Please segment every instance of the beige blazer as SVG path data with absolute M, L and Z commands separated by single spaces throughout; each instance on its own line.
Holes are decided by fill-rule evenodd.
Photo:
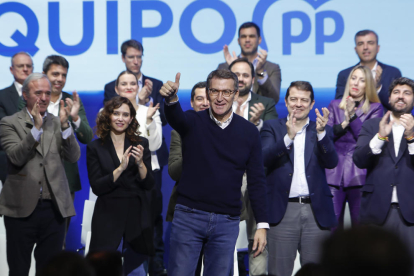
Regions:
M 8 175 L 2 189 L 0 196 L 0 214 L 17 218 L 29 216 L 35 208 L 38 202 L 40 194 L 40 181 L 46 177 L 50 185 L 50 190 L 53 195 L 54 201 L 62 217 L 68 217 L 76 215 L 70 194 L 68 183 L 62 161 L 64 159 L 72 163 L 77 162 L 80 156 L 80 148 L 73 133 L 66 139 L 62 140 L 60 118 L 48 113 L 44 119 L 42 139 L 41 143 L 37 142 L 31 133 L 31 129 L 33 125 L 26 108 L 11 116 L 5 117 L 0 121 L 0 139 L 2 147 L 5 151 L 8 159 Z

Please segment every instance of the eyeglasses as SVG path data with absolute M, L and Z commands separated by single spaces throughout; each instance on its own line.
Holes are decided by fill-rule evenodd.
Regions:
M 211 89 L 210 87 L 209 91 L 210 95 L 215 96 L 215 97 L 219 95 L 220 93 L 221 92 L 224 97 L 230 97 L 232 94 L 236 92 L 236 90 L 225 90 Z

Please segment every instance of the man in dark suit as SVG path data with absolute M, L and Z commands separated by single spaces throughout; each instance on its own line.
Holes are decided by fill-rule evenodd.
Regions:
M 62 159 L 76 163 L 80 156 L 80 149 L 68 119 L 70 112 L 70 107 L 63 107 L 62 100 L 59 118 L 47 112 L 51 93 L 51 86 L 46 76 L 39 73 L 33 73 L 23 83 L 23 96 L 27 103 L 27 107 L 11 116 L 4 117 L 0 124 L 0 140 L 8 158 L 8 175 L 0 196 L 0 214 L 4 216 L 7 244 L 7 257 L 9 269 L 9 275 L 28 275 L 30 267 L 31 254 L 36 243 L 34 253 L 37 271 L 45 265 L 50 258 L 62 250 L 65 230 L 65 219 L 75 215 L 75 210 L 71 199 Z
M 358 167 L 367 169 L 367 174 L 365 184 L 362 188 L 362 194 L 360 214 L 361 223 L 379 225 L 395 233 L 403 239 L 409 247 L 412 255 L 414 252 L 414 205 L 413 201 L 414 189 L 413 181 L 414 177 L 414 119 L 411 114 L 414 104 L 414 81 L 407 78 L 398 78 L 392 83 L 389 89 L 389 101 L 391 110 L 386 113 L 383 118 L 376 118 L 366 121 L 362 127 L 353 156 L 353 160 Z
M 143 48 L 142 43 L 132 39 L 124 42 L 121 46 L 122 60 L 125 64 L 127 70 L 132 73 L 135 74 L 138 80 L 139 90 L 137 97 L 137 103 L 143 105 L 149 105 L 151 101 L 154 106 L 159 103 L 161 108 L 159 110 L 163 126 L 167 124 L 164 113 L 163 97 L 161 96 L 159 92 L 163 84 L 160 80 L 148 77 L 142 74 L 141 69 L 142 64 Z M 162 171 L 164 166 L 168 164 L 168 149 L 163 135 L 163 139 L 161 147 L 157 151 L 157 156 L 160 169 L 153 170 L 157 195 L 155 210 L 156 215 L 154 229 L 154 239 L 156 254 L 150 261 L 149 272 L 150 276 L 166 275 L 166 271 L 163 260 L 164 256 L 163 228 L 162 207 L 162 194 L 161 190 L 162 182 Z M 105 85 L 104 103 L 114 97 L 119 95 L 115 91 L 115 80 Z
M 233 102 L 233 111 L 248 120 L 256 126 L 260 132 L 264 122 L 271 119 L 277 119 L 278 117 L 275 107 L 275 103 L 273 99 L 256 94 L 251 91 L 253 84 L 255 81 L 253 65 L 245 58 L 239 58 L 230 63 L 229 70 L 236 74 L 238 78 L 239 98 Z M 249 244 L 249 248 L 248 252 L 249 256 L 249 275 L 267 275 L 267 249 L 265 249 L 263 253 L 256 257 L 252 256 L 256 253 L 252 250 L 254 236 L 256 231 L 256 223 L 246 189 L 247 183 L 244 176 L 242 189 L 243 193 L 243 202 L 246 212 L 242 212 L 242 219 L 246 219 L 246 227 Z
M 255 74 L 256 81 L 253 86 L 253 92 L 266 97 L 271 98 L 277 103 L 279 100 L 281 81 L 281 71 L 279 65 L 271 62 L 267 60 L 267 51 L 262 49 L 258 52 L 258 47 L 261 42 L 260 28 L 254 22 L 245 22 L 239 28 L 239 34 L 238 43 L 241 49 L 241 54 L 237 57 L 234 51 L 231 55 L 227 45 L 223 46 L 223 51 L 225 59 L 224 63 L 219 64 L 218 69 L 229 69 L 230 64 L 239 57 L 244 57 L 248 59 L 248 61 L 252 63 L 255 69 L 256 75 Z
M 12 115 L 18 111 L 19 104 L 23 102 L 21 98 L 22 96 L 22 85 L 25 79 L 32 73 L 33 69 L 33 62 L 30 55 L 25 52 L 19 52 L 12 56 L 11 60 L 11 64 L 10 71 L 14 78 L 13 84 L 9 87 L 0 90 L 0 121 L 3 117 Z M 0 180 L 3 184 L 7 175 L 7 158 L 5 152 L 0 148 Z
M 58 116 L 60 109 L 60 101 L 63 100 L 65 104 L 70 108 L 70 113 L 69 120 L 79 142 L 83 144 L 88 144 L 93 138 L 93 132 L 88 122 L 83 104 L 76 91 L 73 92 L 73 95 L 62 91 L 65 85 L 69 67 L 69 63 L 64 57 L 56 55 L 51 55 L 45 58 L 43 65 L 43 72 L 48 78 L 52 85 L 51 90 L 51 97 L 47 111 L 51 114 Z M 81 190 L 81 184 L 78 166 L 77 162 L 73 163 L 71 162 L 63 161 L 66 175 L 69 185 L 72 200 L 74 202 L 75 192 Z M 67 232 L 70 222 L 70 217 L 67 220 Z
M 337 80 L 335 99 L 340 99 L 342 98 L 348 77 L 351 71 L 355 66 L 360 65 L 366 66 L 370 68 L 376 81 L 378 95 L 385 110 L 384 111 L 390 110 L 390 106 L 388 102 L 388 88 L 394 79 L 401 77 L 401 73 L 398 68 L 382 63 L 377 60 L 377 55 L 380 49 L 380 45 L 378 45 L 378 36 L 373 30 L 363 30 L 356 33 L 355 38 L 355 50 L 360 60 L 361 61 L 357 64 L 339 72 Z
M 333 168 L 337 165 L 338 159 L 334 146 L 332 129 L 327 124 L 329 112 L 327 108 L 322 108 L 323 116 L 318 109 L 315 110 L 317 118 L 316 122 L 310 121 L 308 115 L 314 104 L 314 94 L 313 89 L 309 82 L 301 81 L 292 82 L 286 93 L 285 102 L 289 113 L 288 118 L 265 121 L 261 133 L 264 164 L 267 169 L 268 204 L 270 229 L 268 233 L 269 267 L 269 275 L 287 276 L 292 274 L 297 250 L 300 254 L 300 260 L 302 265 L 313 262 L 318 263 L 321 243 L 330 233 L 330 229 L 337 224 L 332 201 L 332 196 L 326 180 L 325 168 Z

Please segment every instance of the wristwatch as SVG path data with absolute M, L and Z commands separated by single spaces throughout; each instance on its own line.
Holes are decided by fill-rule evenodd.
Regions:
M 263 72 L 259 73 L 257 71 L 256 75 L 260 77 L 264 77 L 264 75 L 266 71 L 265 69 Z

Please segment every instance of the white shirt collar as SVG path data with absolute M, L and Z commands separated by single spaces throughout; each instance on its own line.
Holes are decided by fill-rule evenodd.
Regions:
M 14 81 L 14 84 L 18 94 L 21 98 L 22 95 L 22 84 L 21 84 L 16 81 Z
M 223 129 L 227 127 L 231 122 L 233 117 L 233 112 L 231 109 L 231 114 L 229 118 L 224 122 L 221 122 L 216 119 L 213 115 L 211 110 L 211 106 L 209 109 L 210 118 L 217 124 L 217 125 Z

